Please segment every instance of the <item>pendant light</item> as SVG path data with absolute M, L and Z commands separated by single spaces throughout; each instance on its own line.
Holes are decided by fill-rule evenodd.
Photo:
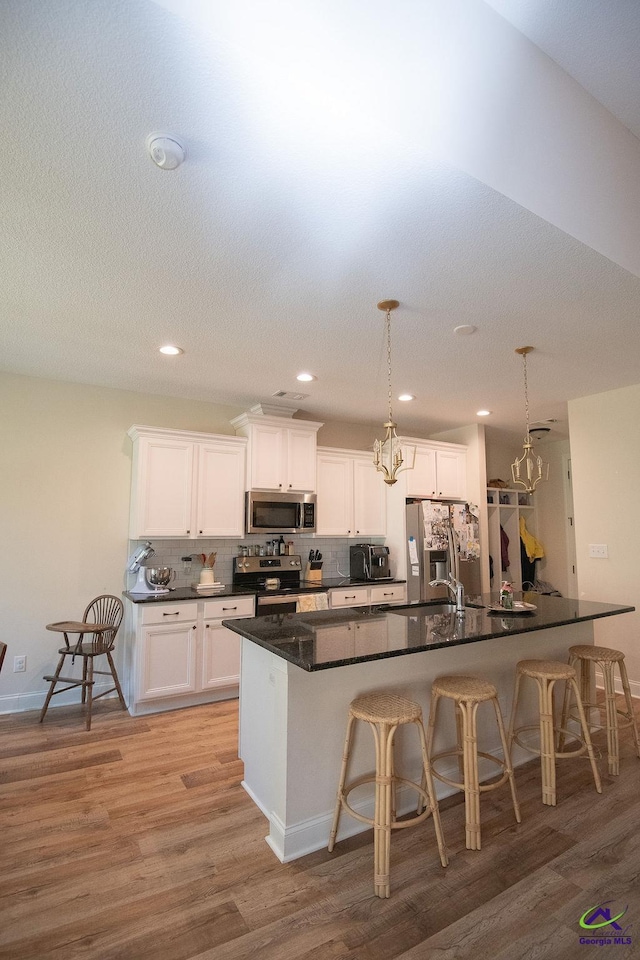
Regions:
M 391 357 L 391 312 L 399 306 L 399 300 L 383 300 L 377 304 L 378 309 L 386 313 L 388 377 L 388 419 L 383 425 L 386 431 L 385 436 L 382 440 L 376 440 L 373 446 L 374 456 L 373 461 L 377 470 L 383 474 L 384 482 L 390 485 L 396 483 L 398 473 L 413 467 L 413 463 L 407 464 L 405 460 L 405 456 L 396 433 L 396 424 L 393 419 L 392 408 Z
M 522 355 L 523 361 L 523 369 L 526 423 L 526 433 L 524 439 L 522 456 L 515 459 L 511 466 L 513 486 L 522 486 L 527 494 L 532 494 L 541 480 L 548 480 L 549 470 L 549 464 L 543 462 L 542 458 L 534 453 L 532 439 L 529 424 L 529 412 L 527 370 L 527 356 L 534 348 L 530 346 L 516 348 L 515 353 Z M 524 477 L 520 476 L 524 472 Z

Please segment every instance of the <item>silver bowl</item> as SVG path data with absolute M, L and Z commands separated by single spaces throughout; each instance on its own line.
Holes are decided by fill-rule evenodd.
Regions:
M 146 569 L 145 575 L 148 583 L 153 586 L 166 586 L 175 576 L 175 571 L 169 567 L 152 567 Z

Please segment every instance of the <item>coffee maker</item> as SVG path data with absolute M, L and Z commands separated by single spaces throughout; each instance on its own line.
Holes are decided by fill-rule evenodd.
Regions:
M 364 543 L 350 546 L 350 580 L 372 581 L 392 579 L 389 569 L 389 547 Z

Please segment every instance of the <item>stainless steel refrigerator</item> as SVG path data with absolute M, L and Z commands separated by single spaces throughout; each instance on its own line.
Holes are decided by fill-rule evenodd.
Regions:
M 478 597 L 481 593 L 481 572 L 478 510 L 467 503 L 458 503 L 425 500 L 406 504 L 407 557 L 407 593 L 409 602 L 414 602 L 444 598 L 451 595 L 445 586 L 431 587 L 429 582 L 436 579 L 447 579 L 450 572 L 464 585 L 465 597 Z

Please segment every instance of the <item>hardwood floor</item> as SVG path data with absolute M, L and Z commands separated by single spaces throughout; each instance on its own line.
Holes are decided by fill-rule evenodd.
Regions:
M 619 960 L 640 956 L 640 766 L 626 729 L 621 735 L 621 775 L 609 777 L 603 757 L 599 761 L 604 794 L 597 796 L 586 759 L 558 763 L 558 807 L 543 807 L 540 798 L 539 760 L 516 771 L 523 824 L 515 825 L 508 787 L 482 797 L 482 851 L 467 851 L 464 846 L 464 811 L 459 794 L 440 805 L 450 860 L 447 870 L 440 866 L 431 824 L 392 835 L 391 898 L 383 901 L 373 896 L 371 832 L 339 843 L 331 856 L 324 850 L 287 865 L 280 864 L 265 843 L 266 821 L 240 786 L 243 766 L 237 757 L 237 703 L 233 701 L 134 719 L 112 702 L 102 702 L 87 733 L 77 707 L 51 709 L 42 726 L 36 713 L 0 716 L 0 960 L 265 960 L 437 960 L 543 958 L 569 960 L 592 955 L 580 939 L 579 917 L 590 907 L 610 900 L 618 912 L 629 905 L 623 922 L 634 943 L 607 946 L 605 956 Z M 602 753 L 607 748 L 601 733 L 594 738 Z

